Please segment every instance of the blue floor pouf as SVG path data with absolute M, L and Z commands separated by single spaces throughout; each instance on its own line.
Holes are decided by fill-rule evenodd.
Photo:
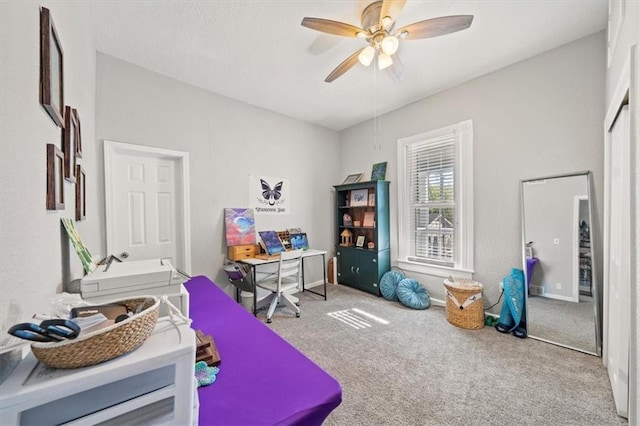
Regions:
M 393 301 L 397 301 L 398 299 L 396 292 L 396 289 L 399 282 L 405 278 L 404 273 L 392 270 L 385 273 L 382 277 L 380 281 L 380 291 L 383 297 L 387 300 Z
M 413 309 L 427 309 L 430 305 L 430 299 L 427 291 L 417 280 L 409 278 L 405 278 L 398 283 L 396 290 L 397 296 L 399 300 L 403 305 Z

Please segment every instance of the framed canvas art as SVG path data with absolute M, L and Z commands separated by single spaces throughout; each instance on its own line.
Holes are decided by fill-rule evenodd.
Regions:
M 63 130 L 63 138 L 62 142 L 65 164 L 64 171 L 65 179 L 71 183 L 75 183 L 77 178 L 76 169 L 78 153 L 79 131 L 79 123 L 77 117 L 77 110 L 66 105 L 65 110 L 65 126 Z
M 83 167 L 79 163 L 76 167 L 76 184 L 75 193 L 76 197 L 75 214 L 75 218 L 77 222 L 86 218 L 86 173 Z
M 309 245 L 307 235 L 306 233 L 300 233 L 296 234 L 290 234 L 291 249 L 293 250 L 300 249 L 307 250 L 309 249 Z
M 47 180 L 46 205 L 47 210 L 65 210 L 64 189 L 64 154 L 53 144 L 47 144 L 46 153 L 47 151 L 47 175 Z
M 97 265 L 93 260 L 89 251 L 79 234 L 75 228 L 73 220 L 69 218 L 61 218 L 61 221 L 72 244 L 76 252 L 79 257 L 85 271 L 85 273 L 90 273 L 96 269 Z
M 56 30 L 49 9 L 42 7 L 40 10 L 40 102 L 51 118 L 58 127 L 64 128 L 64 99 L 63 50 Z
M 260 237 L 269 256 L 285 251 L 285 248 L 276 231 L 259 231 Z
M 385 178 L 386 172 L 387 162 L 382 162 L 373 165 L 372 170 L 371 180 L 373 181 L 378 180 L 384 180 Z
M 248 245 L 256 245 L 256 240 L 255 225 L 254 210 L 250 208 L 225 208 L 224 211 L 225 220 L 226 242 L 227 246 Z

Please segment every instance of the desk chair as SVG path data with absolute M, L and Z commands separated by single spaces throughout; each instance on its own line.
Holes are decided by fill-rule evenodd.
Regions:
M 281 298 L 289 305 L 293 308 L 296 313 L 296 317 L 300 317 L 300 309 L 289 297 L 285 292 L 293 289 L 300 288 L 301 278 L 301 258 L 303 249 L 280 253 L 279 266 L 277 274 L 274 278 L 269 278 L 255 283 L 259 287 L 273 292 L 271 303 L 267 315 L 266 323 L 272 323 L 271 318 Z

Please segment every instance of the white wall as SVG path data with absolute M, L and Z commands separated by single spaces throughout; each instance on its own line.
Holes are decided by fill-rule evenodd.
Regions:
M 56 126 L 39 103 L 39 6 L 49 7 L 62 46 L 64 57 L 64 103 L 78 109 L 80 117 L 84 156 L 81 161 L 87 173 L 87 221 L 79 222 L 77 227 L 88 245 L 96 246 L 101 225 L 97 211 L 96 177 L 97 169 L 94 140 L 95 92 L 95 47 L 86 6 L 79 2 L 1 2 L 0 7 L 1 73 L 0 94 L 0 195 L 0 329 L 4 331 L 17 321 L 27 321 L 33 313 L 50 311 L 50 298 L 61 290 L 63 281 L 82 276 L 82 268 L 76 255 L 69 246 L 67 237 L 61 233 L 60 217 L 74 218 L 75 206 L 74 184 L 64 183 L 66 206 L 65 211 L 47 211 L 45 203 L 46 195 L 46 143 L 54 143 L 61 149 L 61 129 Z
M 640 371 L 638 367 L 640 328 L 640 262 L 640 219 L 640 210 L 638 205 L 640 196 L 640 150 L 637 146 L 640 139 L 640 76 L 640 2 L 631 0 L 609 0 L 610 10 L 616 9 L 620 11 L 620 15 L 614 14 L 610 15 L 609 29 L 610 37 L 610 62 L 606 74 L 606 107 L 608 108 L 613 100 L 615 90 L 632 47 L 635 46 L 635 63 L 631 57 L 632 71 L 632 82 L 635 78 L 635 87 L 631 87 L 629 101 L 631 116 L 631 125 L 632 144 L 631 168 L 632 172 L 631 185 L 633 197 L 630 201 L 632 208 L 631 217 L 635 219 L 635 243 L 633 232 L 631 239 L 633 247 L 630 247 L 632 257 L 631 304 L 630 314 L 631 318 L 630 332 L 631 336 L 629 348 L 629 394 L 630 398 L 629 413 L 629 424 L 638 424 L 640 417 L 640 400 L 638 386 L 640 379 Z M 615 16 L 621 16 L 619 22 Z M 616 39 L 615 45 L 612 38 Z
M 341 175 L 359 171 L 368 171 L 375 162 L 388 160 L 387 178 L 391 181 L 391 197 L 392 260 L 397 258 L 397 185 L 396 144 L 398 139 L 436 129 L 472 118 L 474 129 L 474 183 L 475 279 L 485 285 L 484 295 L 487 306 L 497 301 L 500 281 L 514 267 L 521 268 L 520 180 L 557 174 L 587 170 L 593 170 L 600 223 L 602 218 L 603 170 L 602 123 L 604 118 L 605 34 L 601 32 L 587 37 L 460 85 L 384 115 L 380 119 L 379 143 L 374 146 L 373 123 L 369 121 L 341 132 Z M 444 300 L 442 278 L 413 275 L 427 287 L 433 298 Z M 429 78 L 427 69 L 423 78 Z
M 101 151 L 104 139 L 185 151 L 190 153 L 192 275 L 205 274 L 224 287 L 228 282 L 220 270 L 226 256 L 223 209 L 227 207 L 248 207 L 249 174 L 289 178 L 291 182 L 290 206 L 292 211 L 288 216 L 256 216 L 256 230 L 302 227 L 314 248 L 329 250 L 332 246 L 333 206 L 332 186 L 338 181 L 338 132 L 306 123 L 209 92 L 155 73 L 99 52 L 97 59 L 96 132 L 98 145 Z M 322 278 L 319 262 L 308 262 L 311 270 L 307 280 L 314 281 Z M 103 181 L 99 185 L 101 201 L 103 196 Z

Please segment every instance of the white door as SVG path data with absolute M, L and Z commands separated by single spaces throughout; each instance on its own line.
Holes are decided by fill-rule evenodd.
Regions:
M 188 217 L 188 192 L 187 181 L 188 157 L 187 153 L 142 146 L 105 141 L 105 188 L 107 235 L 107 249 L 109 254 L 133 260 L 160 258 L 170 259 L 173 265 L 187 272 L 190 271 Z
M 606 361 L 618 415 L 626 417 L 628 408 L 628 393 L 629 381 L 628 377 L 630 325 L 630 200 L 630 134 L 628 105 L 622 109 L 611 130 L 609 206 L 610 211 L 608 223 L 609 247 L 608 272 L 605 282 L 608 288 L 608 309 Z

